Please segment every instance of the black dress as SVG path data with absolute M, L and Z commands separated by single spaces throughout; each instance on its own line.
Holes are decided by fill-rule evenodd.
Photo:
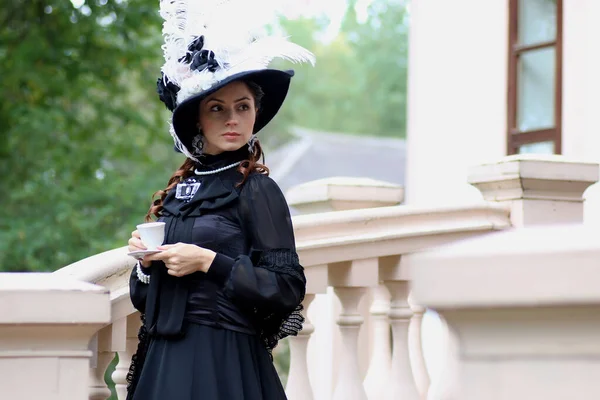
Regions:
M 272 362 L 271 351 L 279 339 L 299 332 L 303 320 L 300 312 L 306 284 L 303 269 L 298 262 L 291 219 L 285 198 L 274 181 L 262 174 L 252 174 L 240 188 L 236 186 L 243 178 L 235 168 L 212 175 L 192 177 L 167 195 L 161 220 L 166 222 L 165 244 L 181 242 L 195 244 L 215 251 L 217 255 L 208 272 L 199 272 L 180 278 L 169 276 L 163 262 L 154 262 L 148 270 L 151 277 L 149 285 L 140 282 L 134 269 L 130 278 L 130 294 L 133 305 L 141 312 L 144 321 L 140 334 L 140 342 L 130 370 L 128 400 L 279 400 L 287 398 Z M 213 170 L 249 157 L 245 147 L 237 151 L 203 158 L 198 170 Z

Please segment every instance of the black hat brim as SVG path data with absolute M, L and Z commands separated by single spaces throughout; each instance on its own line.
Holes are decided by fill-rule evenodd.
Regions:
M 217 91 L 230 83 L 240 80 L 246 80 L 251 81 L 260 86 L 264 93 L 260 108 L 254 126 L 254 133 L 258 133 L 262 129 L 275 117 L 282 105 L 287 95 L 294 72 L 293 70 L 284 71 L 273 69 L 247 71 L 235 74 L 221 81 L 209 89 L 187 99 L 176 107 L 173 113 L 173 126 L 176 134 L 183 145 L 190 151 L 193 138 L 198 134 L 199 108 L 200 102 L 209 95 Z

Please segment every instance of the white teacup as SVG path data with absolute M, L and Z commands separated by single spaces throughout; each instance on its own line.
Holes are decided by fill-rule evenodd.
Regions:
M 137 228 L 140 235 L 141 240 L 148 250 L 156 250 L 157 247 L 163 244 L 165 233 L 165 222 L 151 222 L 137 225 Z

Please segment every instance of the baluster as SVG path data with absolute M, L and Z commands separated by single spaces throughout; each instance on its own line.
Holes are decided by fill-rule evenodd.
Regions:
M 337 322 L 342 336 L 343 350 L 338 378 L 333 397 L 334 400 L 367 400 L 359 370 L 358 355 L 358 336 L 360 327 L 364 321 L 358 310 L 359 303 L 366 291 L 366 287 L 335 287 L 334 290 L 342 305 L 342 311 Z
M 311 303 L 315 299 L 315 294 L 309 294 L 307 293 L 303 302 L 304 309 L 303 313 L 305 320 L 302 331 L 295 337 L 290 337 L 290 366 L 287 385 L 286 386 L 286 393 L 289 400 L 311 400 L 314 398 L 309 378 L 309 373 L 307 361 L 307 356 L 308 342 L 311 336 L 314 331 L 314 327 L 308 319 L 308 309 Z
M 370 311 L 373 327 L 373 337 L 371 338 L 373 345 L 372 354 L 367 375 L 364 382 L 365 391 L 369 399 L 373 400 L 377 400 L 382 398 L 385 392 L 389 373 L 391 366 L 391 342 L 390 327 L 388 315 L 390 306 L 389 295 L 387 288 L 383 285 L 379 285 L 378 287 L 373 289 L 373 302 Z
M 385 396 L 390 399 L 419 400 L 419 395 L 415 383 L 410 362 L 408 338 L 408 328 L 413 313 L 408 303 L 409 285 L 409 281 L 385 281 L 385 285 L 388 287 L 391 297 L 391 306 L 389 315 L 392 328 L 393 342 L 392 365 Z
M 433 400 L 458 400 L 460 396 L 458 386 L 460 365 L 458 351 L 458 343 L 454 333 L 450 331 L 446 322 L 443 317 L 436 314 L 438 323 L 437 331 L 440 338 L 440 342 L 436 347 L 444 350 L 440 357 L 440 365 L 436 374 L 432 376 L 432 381 L 428 393 L 428 399 Z
M 119 361 L 112 375 L 112 378 L 115 384 L 115 388 L 119 400 L 125 400 L 127 393 L 127 382 L 126 378 L 129 371 L 131 360 L 137 349 L 138 345 L 138 332 L 141 325 L 140 315 L 138 311 L 119 321 L 119 335 L 122 335 L 125 340 L 125 346 L 120 346 L 118 353 Z
M 415 303 L 409 297 L 409 303 L 413 313 L 409 326 L 409 352 L 411 363 L 416 385 L 421 399 L 427 399 L 429 387 L 430 387 L 430 379 L 424 358 L 421 333 L 422 333 L 422 324 L 425 308 Z
M 332 400 L 366 400 L 367 398 L 360 371 L 358 355 L 358 335 L 364 319 L 359 310 L 359 303 L 369 287 L 377 287 L 379 280 L 378 258 L 371 258 L 331 264 L 328 268 L 328 280 L 340 301 L 342 310 L 337 321 L 342 339 L 342 351 L 338 375 Z
M 112 352 L 110 348 L 111 334 L 112 326 L 109 325 L 100 330 L 95 336 L 90 343 L 90 347 L 94 355 L 92 361 L 91 359 L 89 374 L 89 400 L 105 400 L 109 398 L 111 394 L 110 390 L 106 384 L 104 377 L 107 368 L 114 357 L 114 352 Z

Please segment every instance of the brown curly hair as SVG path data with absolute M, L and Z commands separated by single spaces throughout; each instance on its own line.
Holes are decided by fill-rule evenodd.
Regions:
M 153 221 L 153 216 L 159 218 L 162 214 L 163 202 L 170 190 L 176 187 L 176 185 L 194 174 L 194 161 L 188 158 L 185 161 L 171 177 L 168 182 L 166 188 L 155 192 L 152 197 L 152 203 L 145 217 L 145 221 L 149 222 Z M 264 154 L 261 146 L 259 140 L 255 141 L 253 152 L 247 160 L 242 161 L 237 170 L 243 175 L 242 180 L 237 183 L 236 187 L 243 185 L 248 178 L 250 174 L 254 172 L 262 174 L 269 175 L 269 170 L 267 166 L 258 162 L 262 158 L 264 164 Z M 244 81 L 252 93 L 254 98 L 256 107 L 260 110 L 260 106 L 264 93 L 260 87 L 256 83 L 249 81 Z

